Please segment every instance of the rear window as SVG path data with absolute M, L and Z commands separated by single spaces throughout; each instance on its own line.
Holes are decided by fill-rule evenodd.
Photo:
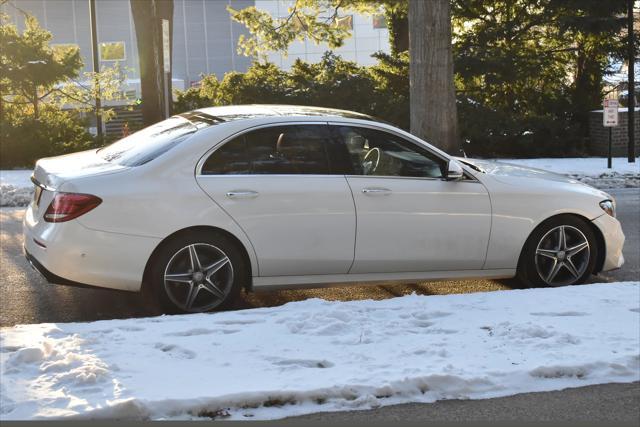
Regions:
M 217 121 L 205 116 L 191 116 L 187 118 L 180 116 L 174 116 L 134 133 L 107 146 L 98 150 L 98 155 L 110 162 L 125 166 L 138 166 L 146 163 L 165 153 L 187 139 L 200 129 L 212 125 Z

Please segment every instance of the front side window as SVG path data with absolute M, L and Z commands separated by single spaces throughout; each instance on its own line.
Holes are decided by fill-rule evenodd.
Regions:
M 202 175 L 227 174 L 329 174 L 330 170 L 326 146 L 329 139 L 328 128 L 324 125 L 289 125 L 264 128 L 248 132 L 226 143 L 212 153 L 202 166 Z
M 348 126 L 334 126 L 335 136 L 343 148 L 342 152 L 349 157 L 349 161 L 352 167 L 352 173 L 356 175 L 398 177 L 433 178 L 442 178 L 446 165 L 446 161 L 413 143 L 391 133 L 372 129 Z

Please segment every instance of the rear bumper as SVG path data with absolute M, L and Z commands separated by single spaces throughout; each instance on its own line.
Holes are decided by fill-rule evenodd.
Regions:
M 617 219 L 610 216 L 611 215 L 604 214 L 592 221 L 595 226 L 600 230 L 604 239 L 605 247 L 605 253 L 603 266 L 601 271 L 607 271 L 621 268 L 624 263 L 624 257 L 622 252 L 625 240 L 625 237 L 620 223 Z
M 75 220 L 62 223 L 47 223 L 34 217 L 31 205 L 25 214 L 23 225 L 25 255 L 34 268 L 40 272 L 49 283 L 88 287 L 98 287 L 129 291 L 140 291 L 145 266 L 152 252 L 159 243 L 160 239 L 105 232 L 88 229 Z
M 85 288 L 102 288 L 100 287 L 91 285 L 83 283 L 76 282 L 56 275 L 50 271 L 45 268 L 40 262 L 23 247 L 24 254 L 29 263 L 33 269 L 41 275 L 48 283 L 52 284 L 70 286 Z

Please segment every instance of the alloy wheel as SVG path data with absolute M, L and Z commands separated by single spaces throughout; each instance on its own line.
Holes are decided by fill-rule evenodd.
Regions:
M 536 249 L 535 258 L 536 269 L 541 279 L 549 286 L 562 286 L 574 283 L 583 276 L 588 267 L 591 253 L 588 240 L 582 231 L 575 227 L 567 225 L 560 225 L 547 232 L 541 239 Z
M 182 248 L 173 255 L 166 266 L 164 274 L 164 285 L 167 296 L 180 309 L 187 312 L 201 312 L 210 310 L 221 304 L 230 293 L 233 282 L 233 266 L 228 256 L 218 247 L 204 243 L 195 243 Z

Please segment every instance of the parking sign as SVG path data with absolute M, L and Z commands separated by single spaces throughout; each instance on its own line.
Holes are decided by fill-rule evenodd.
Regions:
M 618 107 L 619 105 L 618 100 L 614 99 L 604 99 L 603 122 L 603 126 L 608 127 L 613 127 L 618 126 Z

